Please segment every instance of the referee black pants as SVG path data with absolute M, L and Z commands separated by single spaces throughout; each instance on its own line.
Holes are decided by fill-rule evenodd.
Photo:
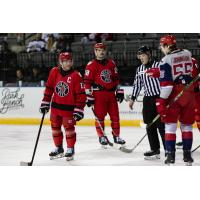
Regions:
M 165 132 L 165 127 L 164 123 L 161 122 L 159 118 L 158 120 L 147 129 L 146 129 L 150 146 L 151 150 L 156 150 L 160 149 L 160 144 L 157 130 L 157 128 L 159 132 L 162 139 L 162 141 L 164 149 L 165 149 L 165 144 L 164 140 Z M 152 122 L 152 121 L 157 115 L 158 114 L 156 108 L 156 100 L 157 96 L 144 96 L 143 101 L 143 112 L 142 110 L 143 116 L 143 120 L 145 124 L 148 124 Z

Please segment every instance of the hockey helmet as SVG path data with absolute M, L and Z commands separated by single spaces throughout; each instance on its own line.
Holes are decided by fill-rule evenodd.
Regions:
M 62 52 L 64 53 L 60 53 L 59 58 L 59 59 L 61 62 L 69 60 L 72 60 L 72 54 L 68 52 Z
M 97 43 L 94 45 L 94 49 L 106 49 L 106 45 L 103 43 Z
M 160 44 L 163 45 L 175 45 L 176 43 L 176 37 L 172 35 L 166 35 L 160 38 Z
M 141 46 L 137 51 L 137 55 L 145 54 L 149 54 L 150 53 L 151 54 L 152 53 L 150 48 L 146 46 Z

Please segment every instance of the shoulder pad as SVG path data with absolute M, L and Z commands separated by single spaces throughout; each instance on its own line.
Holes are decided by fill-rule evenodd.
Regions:
M 81 73 L 79 72 L 76 73 L 81 77 L 82 77 Z
M 92 64 L 93 62 L 94 64 L 94 60 L 90 61 L 89 61 L 87 65 L 87 66 Z
M 166 55 L 161 59 L 160 63 L 162 64 L 166 62 L 167 62 L 167 61 L 170 56 L 171 55 Z
M 58 70 L 58 66 L 56 66 L 51 69 L 53 71 Z
M 75 70 L 74 73 L 75 77 L 76 76 L 82 77 L 81 73 L 79 71 Z
M 114 61 L 115 60 L 110 59 L 111 62 L 115 65 L 116 65 Z

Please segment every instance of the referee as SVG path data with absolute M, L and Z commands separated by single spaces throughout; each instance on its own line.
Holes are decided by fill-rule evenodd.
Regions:
M 148 46 L 143 46 L 138 49 L 137 56 L 139 60 L 140 60 L 142 64 L 138 67 L 134 81 L 133 87 L 133 91 L 130 102 L 129 101 L 129 106 L 132 111 L 134 103 L 134 102 L 137 98 L 142 88 L 144 88 L 143 108 L 142 112 L 143 116 L 143 120 L 145 124 L 147 124 L 151 123 L 153 119 L 157 116 L 156 103 L 156 98 L 159 97 L 160 93 L 160 86 L 159 79 L 150 77 L 146 74 L 144 73 L 146 69 L 154 68 L 158 67 L 159 63 L 153 60 L 152 61 L 151 50 Z M 145 159 L 159 159 L 160 157 L 160 144 L 158 136 L 157 127 L 158 129 L 162 139 L 163 147 L 164 145 L 164 135 L 165 131 L 164 126 L 165 128 L 164 123 L 160 122 L 160 120 L 158 120 L 146 130 L 147 132 L 149 142 L 151 150 L 144 153 Z

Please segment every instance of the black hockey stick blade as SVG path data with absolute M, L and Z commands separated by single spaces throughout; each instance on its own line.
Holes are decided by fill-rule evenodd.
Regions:
M 21 161 L 20 164 L 20 166 L 32 166 L 32 163 L 31 162 L 27 162 Z

